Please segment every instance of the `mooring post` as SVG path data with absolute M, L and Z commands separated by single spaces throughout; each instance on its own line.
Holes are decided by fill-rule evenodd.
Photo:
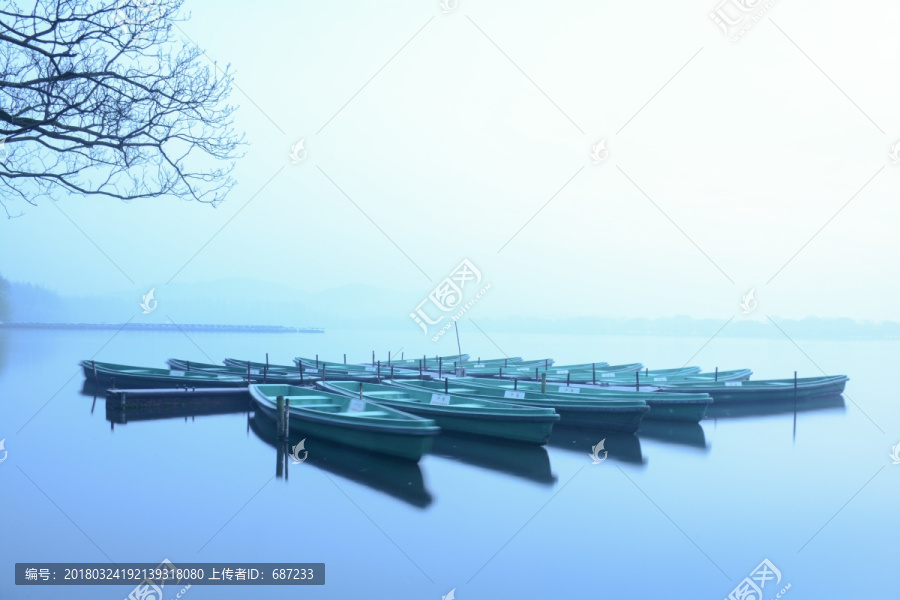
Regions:
M 438 369 L 439 375 L 442 375 L 442 357 L 439 357 L 438 360 Z
M 392 352 L 388 351 L 388 365 L 390 368 L 391 364 L 391 353 Z
M 322 381 L 325 382 L 326 380 L 326 367 L 328 366 L 323 364 L 322 369 Z
M 319 366 L 318 353 L 317 355 L 316 353 L 315 358 L 316 363 L 315 364 L 317 370 Z
M 540 378 L 539 375 L 539 368 L 537 367 L 535 367 L 535 378 L 536 380 Z
M 374 368 L 375 364 L 375 352 L 373 349 L 372 354 L 372 365 Z
M 549 368 L 549 359 L 545 359 L 545 368 Z
M 346 352 L 345 354 L 344 352 L 343 357 L 343 363 L 346 364 L 347 364 Z
M 635 373 L 636 387 L 636 391 L 638 391 L 640 390 L 639 371 L 636 371 Z
M 364 397 L 363 390 L 363 385 L 364 385 L 362 381 L 360 381 L 359 384 L 359 400 L 362 401 L 363 401 L 363 395 Z
M 517 385 L 518 377 L 514 378 L 514 390 L 517 390 Z
M 422 361 L 419 361 L 419 371 L 420 379 L 424 378 L 423 377 L 423 365 Z
M 596 363 L 592 363 L 592 382 L 595 386 L 596 384 Z
M 508 358 L 504 360 L 504 367 L 508 367 Z
M 284 431 L 283 435 L 286 440 L 289 438 L 290 430 L 289 426 L 290 412 L 290 398 L 285 398 L 285 404 L 284 427 Z
M 284 396 L 279 395 L 276 399 L 276 437 L 279 439 L 283 439 L 284 428 L 285 402 Z
M 449 393 L 448 392 L 449 385 L 448 382 L 448 378 L 444 377 L 445 389 L 445 394 Z
M 405 360 L 404 357 L 404 352 L 401 352 L 401 360 Z
M 392 366 L 390 366 L 390 379 L 393 383 L 394 377 L 394 367 Z
M 541 392 L 542 394 L 546 394 L 546 384 L 547 376 L 546 372 L 542 374 L 541 375 Z
M 263 378 L 263 382 L 266 383 L 267 381 L 267 374 L 269 366 L 269 357 L 267 352 L 266 355 L 266 363 L 264 369 Z
M 304 382 L 304 377 L 303 373 L 304 369 L 302 363 L 298 363 L 299 368 L 300 372 L 300 380 L 302 386 Z
M 499 373 L 498 377 L 502 379 L 503 375 L 502 371 L 502 367 L 500 368 L 499 369 Z
M 378 360 L 377 363 L 377 370 L 376 375 L 376 379 L 380 384 L 380 360 Z
M 119 393 L 120 408 L 124 411 L 126 406 L 126 394 L 122 392 Z
M 480 364 L 480 356 L 478 356 L 477 359 L 477 364 Z
M 186 361 L 186 371 L 190 371 L 190 360 Z
M 717 383 L 718 379 L 718 368 L 716 365 L 715 370 L 715 379 L 714 379 Z
M 247 377 L 248 385 L 252 383 L 251 374 L 251 370 L 250 361 L 247 361 Z
M 570 384 L 570 375 L 571 374 L 567 373 L 566 385 L 569 386 Z
M 116 390 L 115 377 L 111 377 L 111 387 Z
M 645 371 L 645 376 L 648 377 L 649 377 L 649 368 L 646 368 Z

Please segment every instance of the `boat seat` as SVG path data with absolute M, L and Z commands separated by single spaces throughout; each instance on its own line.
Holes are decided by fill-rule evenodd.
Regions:
M 361 417 L 366 417 L 387 416 L 388 414 L 387 412 L 379 410 L 371 410 L 370 411 L 348 412 L 341 413 L 348 416 Z
M 330 412 L 340 412 L 342 408 L 338 405 L 334 404 L 298 404 L 300 405 L 292 406 L 292 408 L 308 408 Z
M 480 404 L 468 403 L 454 403 L 449 406 L 457 407 L 470 408 L 484 408 L 484 405 Z
M 292 401 L 297 400 L 303 401 L 304 400 L 326 400 L 330 397 L 323 395 L 289 395 L 284 397 Z

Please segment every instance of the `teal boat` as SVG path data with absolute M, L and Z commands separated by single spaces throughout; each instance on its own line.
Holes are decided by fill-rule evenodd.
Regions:
M 245 387 L 249 382 L 243 377 L 224 374 L 142 367 L 85 360 L 80 362 L 86 381 L 98 386 L 113 386 L 119 388 L 174 388 Z
M 257 408 L 271 417 L 277 417 L 277 398 L 281 396 L 290 403 L 289 425 L 291 430 L 365 450 L 417 461 L 431 448 L 433 437 L 441 431 L 434 421 L 412 415 L 362 399 L 348 397 L 319 390 L 279 384 L 252 384 L 250 388 L 250 393 Z
M 622 373 L 604 374 L 596 379 L 596 384 L 601 385 L 627 387 L 634 387 L 638 384 L 642 387 L 656 387 L 678 382 L 695 382 L 740 381 L 750 379 L 753 370 L 747 369 L 740 369 L 705 373 L 701 372 L 699 367 L 688 367 L 682 370 L 678 369 L 652 370 L 637 372 L 638 376 L 637 382 L 634 373 Z
M 671 383 L 660 387 L 663 391 L 680 393 L 684 392 L 703 393 L 711 395 L 716 402 L 769 401 L 782 401 L 807 398 L 822 395 L 833 395 L 843 393 L 848 377 L 843 375 L 791 379 L 756 380 L 748 381 L 688 382 Z
M 168 359 L 167 363 L 171 369 L 193 372 L 195 371 L 239 377 L 260 383 L 280 383 L 300 385 L 314 382 L 308 376 L 304 378 L 296 369 L 290 372 L 277 369 L 272 366 L 263 365 L 262 368 L 252 368 L 244 366 L 229 366 L 204 363 L 179 359 Z
M 623 401 L 644 402 L 649 408 L 646 419 L 694 422 L 698 422 L 703 419 L 713 398 L 707 393 L 665 393 L 657 391 L 645 391 L 613 390 L 584 385 L 563 385 L 547 382 L 544 393 L 551 398 L 570 399 L 576 398 L 609 401 Z M 541 394 L 542 384 L 529 381 L 515 381 L 475 379 L 466 378 L 453 380 L 462 385 L 498 389 L 506 391 L 515 390 Z
M 596 428 L 629 432 L 636 431 L 642 419 L 650 410 L 647 403 L 642 400 L 594 398 L 578 398 L 547 395 L 531 391 L 506 389 L 498 387 L 459 384 L 460 379 L 441 381 L 395 381 L 394 385 L 402 388 L 420 390 L 430 393 L 448 393 L 455 396 L 521 405 L 554 409 L 560 416 L 560 423 L 564 425 L 585 428 Z
M 448 394 L 417 390 L 386 385 L 344 381 L 329 381 L 316 384 L 327 390 L 353 397 L 361 395 L 369 401 L 433 419 L 442 429 L 527 443 L 545 444 L 549 438 L 554 423 L 560 421 L 560 416 L 551 408 L 539 408 L 509 404 Z

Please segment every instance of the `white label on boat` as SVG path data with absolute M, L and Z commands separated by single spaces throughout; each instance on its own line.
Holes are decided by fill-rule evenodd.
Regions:
M 432 394 L 430 404 L 435 405 L 445 405 L 445 406 L 450 404 L 450 396 L 442 394 Z
M 601 377 L 608 378 L 615 377 L 616 375 L 615 373 L 607 372 L 601 374 Z
M 664 376 L 660 377 L 654 377 L 653 380 L 656 381 L 667 381 L 667 378 Z
M 558 388 L 558 391 L 562 393 L 570 393 L 575 394 L 580 393 L 580 388 L 576 387 L 567 387 L 563 386 Z
M 366 366 L 365 369 L 367 371 L 373 371 L 371 372 L 377 371 L 377 367 L 370 366 Z
M 524 399 L 525 395 L 524 392 L 519 391 L 507 390 L 504 394 L 504 398 Z
M 477 364 L 472 366 L 474 368 L 483 368 L 486 366 L 483 364 Z
M 731 382 L 725 382 L 725 386 L 732 387 L 737 386 L 741 386 L 742 382 L 740 381 L 735 381 Z
M 319 372 L 318 369 L 312 368 L 306 368 L 305 367 L 304 372 L 309 373 L 317 373 Z
M 178 376 L 182 376 L 186 374 L 185 371 L 177 370 L 170 370 L 170 375 Z
M 557 370 L 553 372 L 556 374 L 567 374 L 570 372 L 567 370 Z
M 365 402 L 357 398 L 350 400 L 348 407 L 348 412 L 363 412 L 365 409 Z

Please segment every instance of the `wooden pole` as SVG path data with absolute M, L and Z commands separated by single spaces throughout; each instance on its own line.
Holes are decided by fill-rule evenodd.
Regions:
M 250 361 L 247 361 L 247 377 L 248 385 L 252 383 L 251 374 L 251 370 Z
M 93 368 L 93 373 L 95 381 L 95 384 L 99 386 L 99 380 L 95 362 L 94 360 L 91 360 L 92 370 Z
M 570 375 L 571 374 L 567 373 L 566 385 L 569 386 L 570 384 Z
M 546 384 L 547 376 L 546 372 L 542 374 L 541 375 L 541 392 L 542 394 L 546 394 Z
M 346 364 L 347 364 L 346 352 L 345 354 L 344 352 L 343 357 L 343 363 Z
M 319 366 L 318 354 L 316 354 L 315 357 L 315 364 L 317 370 Z
M 442 357 L 439 357 L 438 360 L 438 370 L 440 376 L 442 373 Z
M 391 353 L 392 352 L 388 351 L 388 365 L 390 368 L 391 364 Z
M 269 356 L 267 352 L 266 354 L 266 365 L 265 363 L 263 382 L 266 383 L 267 381 L 267 374 L 269 366 Z
M 639 391 L 640 389 L 639 373 L 637 370 L 635 373 L 636 387 L 636 391 Z
M 326 367 L 328 366 L 323 364 L 322 369 L 322 381 L 325 382 L 326 380 Z
M 518 377 L 514 378 L 514 390 L 517 390 L 517 385 Z
M 715 380 L 717 383 L 718 379 L 718 368 L 716 365 L 715 370 Z
M 390 366 L 390 379 L 393 383 L 394 377 L 394 367 L 392 366 Z
M 380 360 L 377 361 L 377 366 L 376 379 L 379 383 L 380 381 Z
M 445 394 L 449 393 L 448 392 L 449 385 L 448 382 L 448 378 L 444 377 L 445 389 Z
M 190 360 L 186 361 L 186 371 L 190 371 Z
M 285 397 L 279 395 L 276 399 L 276 437 L 279 439 L 283 439 L 284 435 L 284 417 L 285 413 L 284 409 L 285 405 Z
M 595 386 L 596 384 L 596 363 L 592 363 L 592 382 Z
M 289 398 L 285 398 L 285 405 L 284 428 L 284 435 L 285 439 L 289 439 L 290 430 L 289 426 L 290 412 L 290 402 Z
M 359 382 L 359 400 L 362 401 L 363 401 L 363 381 Z
M 537 367 L 535 367 L 535 378 L 536 380 L 540 378 L 539 375 L 539 368 Z
M 373 349 L 372 354 L 372 366 L 375 366 L 375 352 Z
M 419 371 L 420 379 L 424 378 L 423 377 L 423 362 L 421 361 L 419 361 Z

